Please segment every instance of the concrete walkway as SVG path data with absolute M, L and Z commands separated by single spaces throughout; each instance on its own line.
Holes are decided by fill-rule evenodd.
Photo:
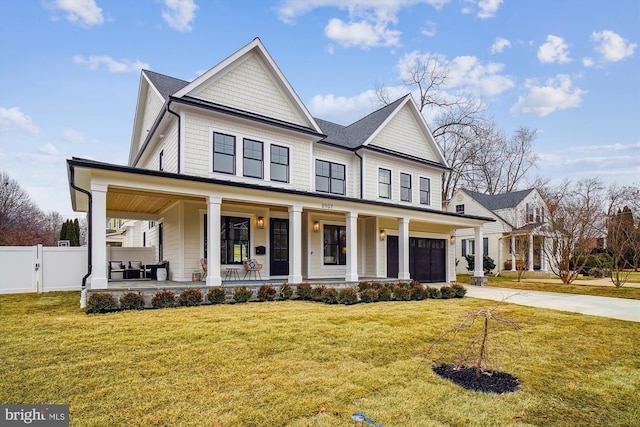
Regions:
M 493 287 L 465 285 L 467 296 L 476 298 L 500 301 L 504 300 L 508 303 L 565 311 L 630 321 L 640 322 L 640 300 L 595 296 L 580 295 L 561 293 L 500 288 Z

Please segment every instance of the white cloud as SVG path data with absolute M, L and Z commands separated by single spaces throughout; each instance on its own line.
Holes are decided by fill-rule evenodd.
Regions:
M 543 63 L 552 63 L 556 62 L 561 64 L 570 62 L 572 58 L 569 58 L 568 46 L 565 42 L 563 38 L 553 35 L 548 35 L 545 43 L 539 47 L 538 54 L 538 59 Z
M 621 151 L 632 150 L 636 150 L 640 149 L 640 141 L 635 143 L 627 144 L 615 143 L 617 144 L 596 145 L 582 146 L 578 146 L 570 148 L 571 151 L 584 152 L 593 152 L 595 151 L 600 152 Z
M 344 47 L 351 47 L 355 46 L 365 49 L 372 47 L 399 46 L 401 32 L 387 28 L 387 22 L 368 22 L 366 21 L 346 23 L 336 18 L 332 18 L 329 22 L 325 29 L 325 35 L 330 39 L 335 41 Z
M 476 5 L 479 10 L 477 14 L 478 18 L 484 19 L 494 17 L 503 1 L 504 0 L 464 0 L 468 5 L 462 7 L 461 12 L 464 14 L 473 14 Z
M 187 32 L 192 30 L 192 23 L 195 18 L 195 13 L 198 7 L 193 0 L 163 0 L 166 8 L 162 10 L 162 17 L 168 24 L 172 28 L 178 31 Z
M 22 112 L 18 107 L 6 108 L 0 107 L 0 130 L 20 130 L 28 132 L 35 135 L 40 133 L 40 129 L 32 123 L 31 117 Z
M 435 22 L 431 21 L 427 21 L 423 27 L 421 31 L 421 33 L 427 37 L 434 37 L 436 34 L 436 30 L 437 26 Z
M 342 124 L 347 125 L 365 116 L 376 108 L 376 96 L 374 90 L 368 90 L 360 94 L 350 97 L 341 96 L 337 97 L 332 94 L 326 95 L 317 95 L 312 98 L 309 104 L 309 108 L 313 115 L 320 118 Z
M 546 116 L 558 110 L 563 110 L 568 108 L 581 106 L 582 96 L 588 92 L 578 88 L 572 88 L 572 83 L 569 76 L 562 74 L 550 79 L 540 86 L 537 81 L 533 79 L 527 80 L 526 86 L 529 91 L 525 96 L 520 96 L 517 102 L 509 111 L 513 114 L 535 114 L 541 117 Z
M 593 59 L 588 57 L 584 57 L 582 60 L 583 66 L 589 68 L 589 67 L 593 67 L 595 63 Z
M 39 147 L 38 147 L 37 151 L 42 154 L 48 156 L 55 156 L 59 153 L 58 152 L 57 148 L 51 143 L 47 143 L 43 145 Z
M 69 142 L 75 144 L 80 144 L 86 142 L 87 140 L 83 133 L 73 129 L 69 128 L 65 128 L 62 132 L 62 137 L 64 141 Z
M 95 70 L 102 64 L 106 65 L 111 73 L 133 72 L 138 72 L 143 69 L 149 69 L 150 65 L 137 60 L 134 62 L 127 60 L 123 60 L 119 62 L 106 55 L 96 56 L 96 55 L 86 58 L 81 55 L 74 55 L 73 60 L 76 64 L 88 65 L 89 69 Z
M 634 43 L 630 43 L 619 35 L 612 31 L 606 30 L 599 32 L 593 32 L 591 36 L 591 40 L 596 43 L 595 49 L 602 57 L 606 62 L 616 62 L 633 55 L 634 51 L 638 45 Z
M 56 0 L 52 5 L 53 8 L 62 10 L 67 12 L 66 18 L 70 22 L 86 27 L 90 27 L 94 25 L 101 25 L 104 21 L 102 14 L 102 9 L 97 6 L 95 0 Z
M 512 46 L 510 41 L 506 39 L 499 37 L 497 37 L 492 45 L 490 49 L 491 54 L 501 53 L 503 52 L 505 48 L 509 48 Z

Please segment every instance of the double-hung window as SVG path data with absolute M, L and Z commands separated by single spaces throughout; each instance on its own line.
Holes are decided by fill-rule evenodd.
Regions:
M 344 195 L 346 186 L 345 184 L 346 174 L 344 165 L 321 160 L 316 160 L 316 191 L 328 193 Z
M 391 199 L 391 170 L 379 168 L 379 198 Z
M 235 137 L 219 133 L 214 133 L 213 140 L 213 171 L 230 174 L 235 174 Z
M 276 145 L 271 145 L 271 166 L 270 175 L 272 181 L 285 182 L 289 182 L 289 148 Z
M 463 204 L 459 204 L 455 206 L 456 212 L 456 213 L 460 214 L 464 214 L 465 212 L 465 205 Z
M 243 160 L 243 173 L 244 177 L 263 178 L 263 143 L 258 141 L 248 139 L 244 139 Z
M 222 216 L 221 219 L 220 242 L 220 255 L 222 264 L 241 264 L 245 258 L 249 258 L 250 228 L 250 223 L 248 218 Z
M 400 176 L 401 201 L 412 202 L 412 191 L 411 174 L 401 173 Z
M 346 265 L 346 226 L 330 225 L 324 225 L 323 235 L 324 233 L 324 265 Z
M 421 177 L 420 180 L 420 202 L 421 204 L 430 205 L 430 179 L 428 178 Z

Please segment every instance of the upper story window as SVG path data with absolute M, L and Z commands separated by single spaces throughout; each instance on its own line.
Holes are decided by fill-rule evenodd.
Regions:
M 248 139 L 244 139 L 243 158 L 243 173 L 245 177 L 262 178 L 263 176 L 263 143 L 261 142 Z
M 428 178 L 421 177 L 420 180 L 420 202 L 421 204 L 430 205 L 430 179 Z
M 389 199 L 391 198 L 391 171 L 387 169 L 382 169 L 382 167 L 379 171 L 379 197 Z
M 345 166 L 340 164 L 320 160 L 316 160 L 316 191 L 344 195 L 346 186 L 345 183 L 346 176 L 345 171 Z
M 464 214 L 465 212 L 465 205 L 463 204 L 460 204 L 456 205 L 456 213 L 460 214 Z
M 213 171 L 231 174 L 235 174 L 235 137 L 219 133 L 214 133 L 213 144 Z
M 289 182 L 289 148 L 275 145 L 271 145 L 271 166 L 270 175 L 272 181 Z
M 412 202 L 412 190 L 411 175 L 405 173 L 401 173 L 400 176 L 401 201 Z

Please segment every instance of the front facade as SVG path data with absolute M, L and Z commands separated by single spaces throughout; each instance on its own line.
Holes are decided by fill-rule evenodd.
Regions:
M 449 168 L 411 96 L 406 96 L 346 127 L 312 117 L 258 38 L 195 80 L 188 82 L 148 71 L 142 71 L 128 167 L 74 158 L 67 161 L 73 209 L 90 212 L 93 226 L 91 288 L 97 289 L 107 287 L 105 238 L 100 226 L 109 218 L 128 218 L 129 241 L 156 248 L 157 261 L 170 261 L 170 280 L 189 281 L 203 259 L 207 259 L 206 285 L 220 285 L 228 273 L 250 258 L 263 265 L 261 278 L 299 283 L 306 280 L 336 279 L 351 282 L 366 278 L 414 279 L 425 282 L 447 282 L 455 279 L 451 236 L 457 228 L 479 229 L 490 218 L 442 211 L 441 174 Z
M 453 212 L 492 217 L 496 221 L 483 225 L 482 230 L 482 244 L 477 240 L 473 229 L 460 229 L 455 232 L 455 242 L 456 273 L 461 274 L 468 273 L 465 255 L 475 255 L 479 249 L 494 260 L 496 267 L 494 273 L 504 270 L 513 271 L 519 270 L 548 272 L 549 262 L 544 253 L 545 238 L 542 228 L 549 210 L 536 188 L 495 195 L 489 195 L 460 188 L 446 204 L 448 212 Z

